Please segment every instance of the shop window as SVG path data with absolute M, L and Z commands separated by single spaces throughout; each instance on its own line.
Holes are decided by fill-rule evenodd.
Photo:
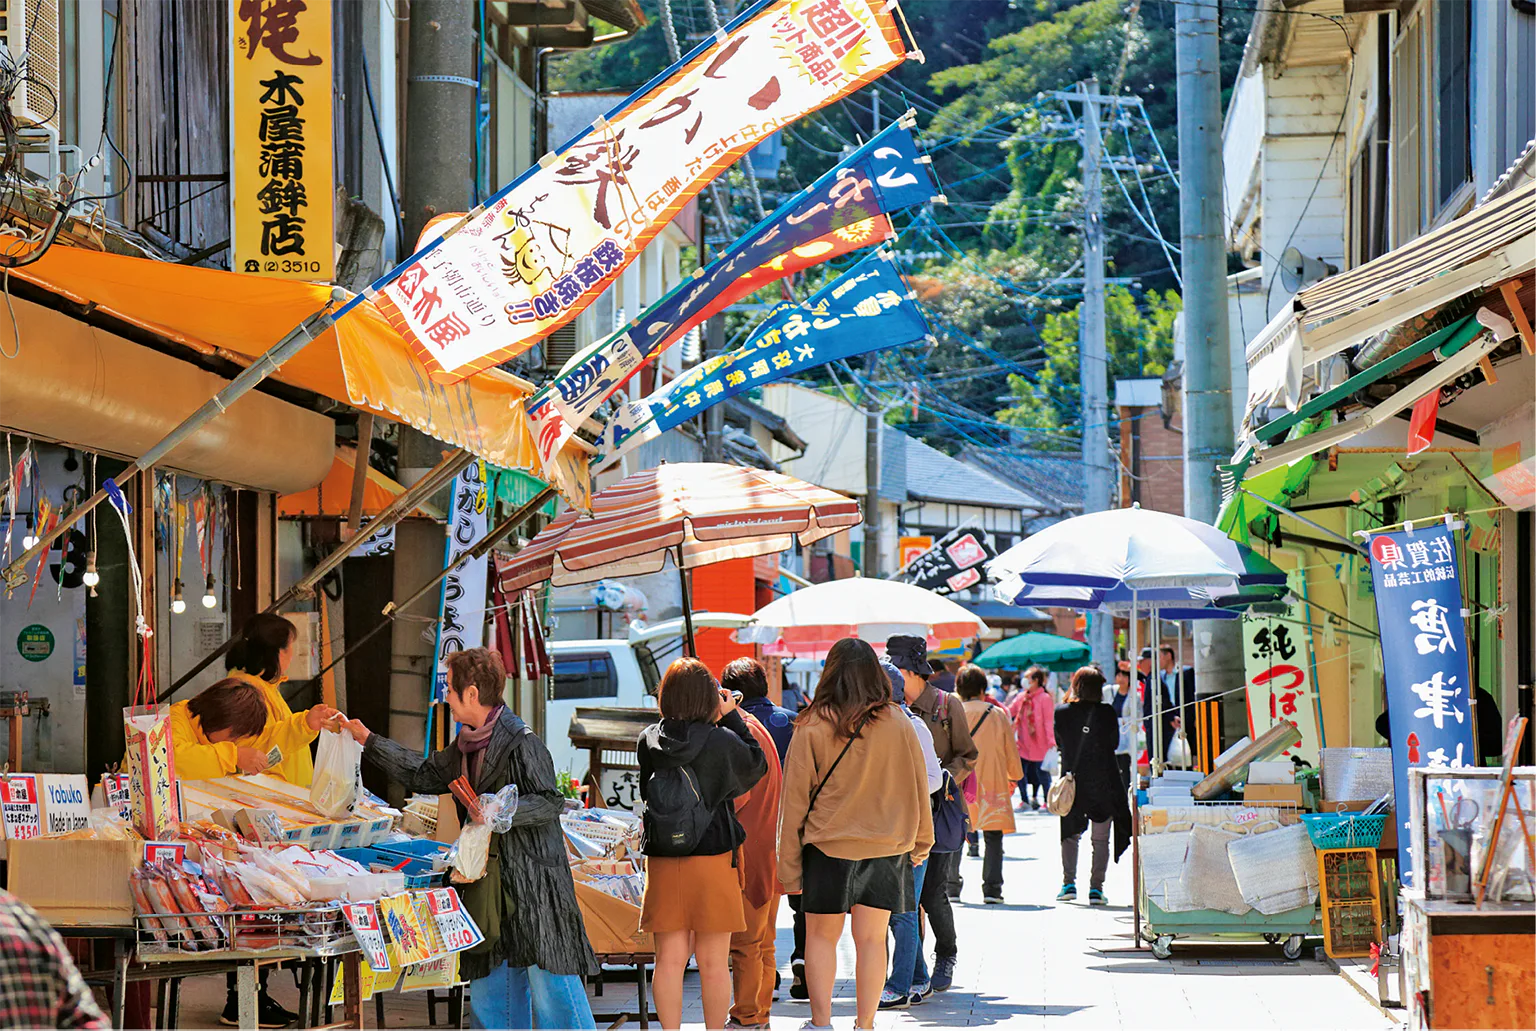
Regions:
M 618 696 L 618 683 L 616 671 L 611 658 L 606 654 L 570 655 L 553 659 L 553 700 L 569 700 L 599 698 L 612 698 Z

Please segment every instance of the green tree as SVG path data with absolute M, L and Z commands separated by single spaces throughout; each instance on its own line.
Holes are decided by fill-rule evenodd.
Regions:
M 1079 307 L 1046 316 L 1041 329 L 1045 355 L 1043 366 L 1034 379 L 1012 374 L 1007 380 L 1015 401 L 997 414 L 1000 421 L 1021 427 L 1077 429 L 1080 418 Z M 1109 379 L 1162 375 L 1173 360 L 1173 323 L 1183 306 L 1177 292 L 1150 290 L 1138 301 L 1126 287 L 1112 284 L 1106 291 L 1106 335 L 1109 358 Z

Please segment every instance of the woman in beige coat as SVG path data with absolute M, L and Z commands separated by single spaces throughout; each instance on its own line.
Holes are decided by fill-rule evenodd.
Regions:
M 970 793 L 971 783 L 966 784 L 971 830 L 981 832 L 985 843 L 983 867 L 983 899 L 985 904 L 1003 904 L 1002 836 L 1016 830 L 1011 801 L 1013 788 L 1023 774 L 1008 711 L 986 698 L 987 673 L 976 665 L 964 665 L 956 676 L 956 692 L 964 703 L 966 718 L 978 755 L 974 770 L 974 796 Z

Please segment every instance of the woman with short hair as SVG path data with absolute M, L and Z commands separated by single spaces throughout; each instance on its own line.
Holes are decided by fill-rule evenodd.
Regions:
M 1002 904 L 1003 866 L 1003 834 L 1016 831 L 1011 803 L 1013 787 L 1023 774 L 1007 711 L 987 698 L 987 672 L 975 665 L 968 664 L 961 667 L 956 678 L 956 692 L 964 704 L 967 725 L 979 753 L 974 770 L 974 794 L 968 786 L 966 795 L 972 831 L 980 832 L 985 843 L 985 856 L 983 864 L 983 902 L 989 905 Z
M 1063 774 L 1074 774 L 1075 790 L 1072 810 L 1060 819 L 1061 845 L 1064 881 L 1057 901 L 1075 901 L 1079 839 L 1091 823 L 1092 854 L 1089 905 L 1107 905 L 1103 889 L 1108 864 L 1110 831 L 1113 824 L 1116 861 L 1129 844 L 1131 819 L 1126 788 L 1121 779 L 1115 756 L 1120 737 L 1118 719 L 1112 706 L 1101 701 L 1106 677 L 1097 666 L 1084 666 L 1072 675 L 1065 704 L 1055 710 L 1054 731 L 1060 754 Z
M 806 979 L 811 1004 L 810 1029 L 830 1027 L 832 990 L 837 971 L 836 946 L 850 912 L 856 953 L 856 1028 L 872 1028 L 886 974 L 886 932 L 891 915 L 916 909 L 913 868 L 925 860 L 934 840 L 926 767 L 914 728 L 892 701 L 889 681 L 869 643 L 847 637 L 832 645 L 812 702 L 800 713 L 785 765 L 779 848 L 779 875 L 787 893 L 801 893 L 806 920 Z
M 734 811 L 734 799 L 752 789 L 769 770 L 764 750 L 746 725 L 731 694 L 721 689 L 702 660 L 686 656 L 671 663 L 656 692 L 661 720 L 642 731 L 637 745 L 646 855 L 646 879 L 640 927 L 655 936 L 656 956 L 653 991 L 662 1028 L 677 1031 L 681 1023 L 684 972 L 691 955 L 696 959 L 700 976 L 705 1024 L 710 1029 L 724 1028 L 732 994 L 729 961 L 731 936 L 746 929 L 740 849 L 747 836 Z
M 253 746 L 268 722 L 268 707 L 261 690 L 242 678 L 227 678 L 214 684 L 189 700 L 176 702 L 169 706 L 176 777 L 183 780 L 212 779 L 241 773 L 257 773 L 267 768 L 266 753 Z

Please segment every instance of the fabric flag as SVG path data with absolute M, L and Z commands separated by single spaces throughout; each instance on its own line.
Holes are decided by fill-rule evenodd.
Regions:
M 913 584 L 944 596 L 981 583 L 984 579 L 984 563 L 996 556 L 995 544 L 990 534 L 975 526 L 961 526 L 948 532 L 928 549 L 910 562 L 895 576 L 896 580 Z
M 745 346 L 703 362 L 645 399 L 624 406 L 610 421 L 598 446 L 602 466 L 609 466 L 626 451 L 677 426 L 730 397 L 810 368 L 854 355 L 931 340 L 929 328 L 889 255 L 882 250 L 864 259 L 802 304 L 781 304 L 756 328 Z
M 1426 529 L 1374 534 L 1368 544 L 1378 622 L 1394 775 L 1396 821 L 1406 827 L 1411 815 L 1412 796 L 1407 774 L 1410 768 L 1429 766 L 1476 766 L 1472 725 L 1474 721 L 1455 529 L 1436 525 Z M 1399 866 L 1404 886 L 1426 887 L 1418 871 L 1428 862 L 1433 882 L 1435 860 L 1416 860 L 1412 840 L 1404 829 L 1399 836 Z
M 713 313 L 780 276 L 881 240 L 879 230 L 890 230 L 884 214 L 934 200 L 936 188 L 928 158 L 921 154 L 911 132 L 913 120 L 908 114 L 882 131 L 746 233 L 730 250 L 671 290 L 626 327 L 575 355 L 552 381 L 525 401 L 541 460 L 552 463 L 574 431 L 644 365 Z M 866 231 L 866 224 L 874 218 L 882 223 Z
M 776 130 L 858 89 L 896 67 L 907 55 L 890 6 L 883 0 L 762 0 L 510 185 L 406 265 L 398 277 L 371 297 L 437 379 L 452 382 L 520 354 L 585 309 L 697 192 Z
M 1440 391 L 1436 389 L 1418 400 L 1412 408 L 1408 434 L 1406 455 L 1411 457 L 1431 446 L 1434 437 L 1440 402 Z

